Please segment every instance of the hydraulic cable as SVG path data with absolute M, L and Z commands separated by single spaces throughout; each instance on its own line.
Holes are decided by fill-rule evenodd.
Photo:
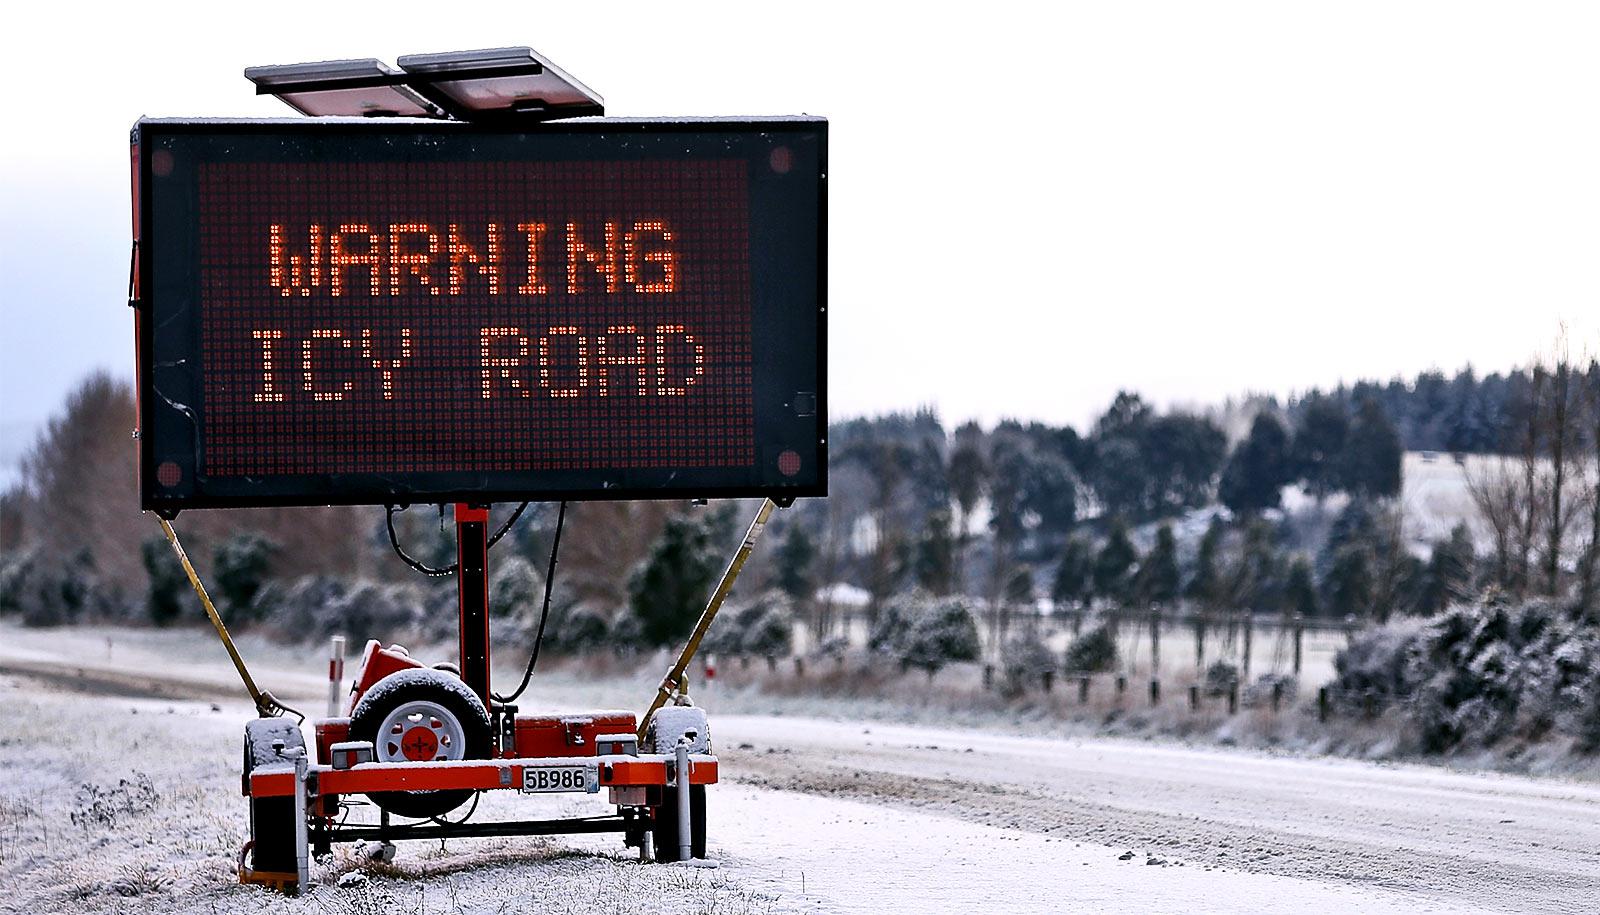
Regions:
M 558 516 L 547 569 L 541 614 L 530 656 L 521 681 L 517 689 L 508 696 L 492 694 L 494 700 L 503 704 L 509 704 L 522 695 L 529 683 L 537 662 L 551 606 L 553 585 L 556 568 L 567 503 L 563 501 L 559 505 Z
M 415 571 L 430 577 L 442 577 L 454 574 L 459 565 L 453 562 L 447 566 L 439 568 L 430 567 L 408 555 L 400 545 L 394 523 L 396 505 L 386 505 L 386 525 L 391 546 L 398 557 Z M 521 516 L 530 503 L 525 500 L 489 539 L 486 548 L 492 548 L 511 528 Z

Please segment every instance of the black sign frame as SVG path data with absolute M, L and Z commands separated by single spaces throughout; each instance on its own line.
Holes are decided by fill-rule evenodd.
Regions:
M 827 495 L 827 121 L 820 118 L 586 119 L 532 125 L 482 124 L 386 119 L 140 120 L 133 130 L 138 428 L 141 507 L 168 516 L 187 509 L 344 504 L 402 505 L 460 502 L 771 497 L 780 501 Z M 349 150 L 355 163 L 375 153 L 406 162 L 431 156 L 457 162 L 538 146 L 563 150 L 601 150 L 616 158 L 727 155 L 766 163 L 775 145 L 784 145 L 800 180 L 752 185 L 749 205 L 755 459 L 752 467 L 417 472 L 404 474 L 328 473 L 223 478 L 207 476 L 205 411 L 199 355 L 200 286 L 196 233 L 199 210 L 196 162 L 327 161 L 328 150 Z M 791 475 L 776 468 L 792 461 L 795 451 L 802 471 Z M 775 239 L 789 244 L 787 253 L 776 251 Z

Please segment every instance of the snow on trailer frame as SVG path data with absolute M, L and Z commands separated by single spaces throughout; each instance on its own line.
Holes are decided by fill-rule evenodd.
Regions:
M 140 120 L 132 135 L 134 233 L 129 302 L 136 316 L 141 507 L 154 512 L 261 716 L 246 726 L 241 791 L 250 801 L 250 837 L 239 852 L 238 879 L 294 892 L 308 884 L 310 862 L 336 842 L 612 832 L 659 862 L 705 857 L 705 787 L 719 779 L 705 714 L 688 699 L 686 668 L 777 505 L 826 493 L 826 120 L 818 118 L 545 121 L 604 111 L 599 98 L 527 47 L 401 58 L 402 73 L 373 60 L 254 69 L 246 76 L 303 112 L 377 115 L 359 120 Z M 521 716 L 516 706 L 538 659 L 537 638 L 520 688 L 504 697 L 489 688 L 488 509 L 493 500 L 561 499 L 548 584 L 569 499 L 764 497 L 762 506 L 647 711 Z M 453 570 L 417 570 L 458 577 L 460 664 L 425 666 L 400 647 L 369 640 L 352 684 L 347 716 L 315 720 L 316 763 L 287 707 L 255 684 L 170 524 L 181 509 L 280 505 L 455 503 L 458 555 Z M 604 787 L 615 816 L 470 823 L 480 790 L 598 793 Z M 381 813 L 378 824 L 347 824 L 345 795 L 365 794 Z M 402 119 L 373 99 L 406 100 L 418 111 L 456 121 Z M 573 105 L 554 104 L 550 91 L 578 93 Z M 459 820 L 440 818 L 473 799 Z

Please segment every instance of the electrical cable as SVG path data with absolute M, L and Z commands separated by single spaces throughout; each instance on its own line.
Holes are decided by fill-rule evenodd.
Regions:
M 508 696 L 492 694 L 493 699 L 502 704 L 509 704 L 522 695 L 529 683 L 538 659 L 551 605 L 553 584 L 567 503 L 563 500 L 560 504 L 555 532 L 547 568 L 542 610 L 532 650 L 520 684 L 516 690 Z
M 458 562 L 441 568 L 432 568 L 409 556 L 399 544 L 393 520 L 397 508 L 393 505 L 386 505 L 386 523 L 389 540 L 394 551 L 399 558 L 415 571 L 430 577 L 443 577 L 456 573 Z M 491 548 L 505 535 L 521 516 L 530 503 L 525 500 L 489 539 L 486 548 Z

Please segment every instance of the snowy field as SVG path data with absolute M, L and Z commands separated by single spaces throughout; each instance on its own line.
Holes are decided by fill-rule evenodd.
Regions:
M 1590 783 L 1457 773 L 1438 769 L 1191 748 L 1173 743 L 1031 737 L 974 729 L 873 723 L 842 704 L 831 718 L 737 714 L 706 696 L 727 782 L 712 789 L 709 823 L 714 870 L 640 865 L 613 836 L 405 843 L 392 866 L 374 866 L 346 849 L 316 869 L 318 886 L 295 901 L 236 884 L 232 867 L 246 827 L 237 769 L 242 726 L 250 712 L 215 641 L 201 631 L 31 630 L 0 627 L 0 698 L 8 718 L 0 749 L 0 912 L 580 913 L 1007 912 L 1437 912 L 1482 911 L 1590 912 L 1600 893 L 1600 786 Z M 326 692 L 318 672 L 325 661 L 247 639 L 243 648 L 260 681 L 313 712 Z M 583 683 L 566 673 L 536 679 L 537 705 L 639 705 L 648 676 Z M 491 791 L 478 814 L 485 818 L 602 812 L 595 799 L 529 798 Z

